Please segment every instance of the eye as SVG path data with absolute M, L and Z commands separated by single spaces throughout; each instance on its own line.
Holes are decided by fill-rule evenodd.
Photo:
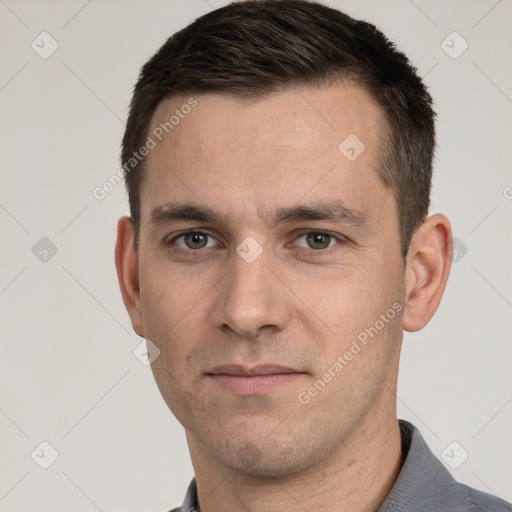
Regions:
M 175 243 L 179 247 L 183 249 L 189 249 L 196 250 L 217 245 L 217 243 L 215 239 L 206 233 L 199 231 L 189 231 L 178 236 L 173 239 L 168 243 L 172 244 Z
M 316 231 L 305 233 L 297 237 L 295 241 L 297 246 L 311 249 L 316 250 L 320 250 L 329 248 L 335 245 L 341 241 L 338 238 L 328 233 Z

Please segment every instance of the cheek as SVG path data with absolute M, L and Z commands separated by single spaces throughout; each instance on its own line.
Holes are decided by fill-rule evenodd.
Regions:
M 168 352 L 172 350 L 174 358 L 178 358 L 181 349 L 187 345 L 180 341 L 183 334 L 184 326 L 194 322 L 194 318 L 197 314 L 197 306 L 201 300 L 201 295 L 190 279 L 185 278 L 178 273 L 156 272 L 152 275 L 145 275 L 144 280 L 144 285 L 141 290 L 142 315 L 146 337 L 157 345 L 166 358 Z
M 190 280 L 175 275 L 171 277 L 146 280 L 146 285 L 141 292 L 143 319 L 146 338 L 150 339 L 160 350 L 160 356 L 152 363 L 151 367 L 156 383 L 165 402 L 181 423 L 187 427 L 189 419 L 193 413 L 193 406 L 197 401 L 190 389 L 188 359 L 198 333 L 200 296 L 194 292 L 195 287 L 190 285 Z
M 192 364 L 191 355 L 197 348 L 209 343 L 213 334 L 211 328 L 211 314 L 217 290 L 223 274 L 214 268 L 193 269 L 171 267 L 168 262 L 157 263 L 147 266 L 141 276 L 141 297 L 143 322 L 146 335 L 161 351 L 161 364 L 171 376 L 160 375 L 161 378 L 176 378 L 183 382 L 190 381 L 197 369 Z
M 391 265 L 376 254 L 373 258 L 366 257 L 359 262 L 332 268 L 323 268 L 318 271 L 301 273 L 295 277 L 292 288 L 303 302 L 301 309 L 304 323 L 308 322 L 306 317 L 320 319 L 319 324 L 324 326 L 326 335 L 322 342 L 325 353 L 343 350 L 358 334 L 374 324 L 396 301 L 400 302 L 403 276 L 398 265 Z
M 207 272 L 193 272 L 185 268 L 180 268 L 173 265 L 160 255 L 156 255 L 151 258 L 146 258 L 145 266 L 141 274 L 141 298 L 143 315 L 150 329 L 159 328 L 168 329 L 194 314 L 199 304 L 215 282 L 214 277 Z

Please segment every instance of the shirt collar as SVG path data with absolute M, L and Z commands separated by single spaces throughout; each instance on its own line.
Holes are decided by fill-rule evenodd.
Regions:
M 449 510 L 455 512 L 459 510 L 460 500 L 460 488 L 449 472 L 434 455 L 425 442 L 417 428 L 407 421 L 399 420 L 402 442 L 402 450 L 404 462 L 398 477 L 392 489 L 377 512 L 408 512 L 412 510 L 431 511 Z

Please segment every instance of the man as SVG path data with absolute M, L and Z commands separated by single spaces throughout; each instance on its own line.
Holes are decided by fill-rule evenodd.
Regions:
M 143 68 L 132 99 L 122 153 L 132 217 L 119 219 L 116 262 L 122 294 L 136 334 L 147 338 L 154 376 L 165 401 L 185 429 L 195 475 L 180 511 L 220 511 L 429 511 L 512 510 L 506 502 L 455 482 L 425 444 L 415 426 L 396 418 L 396 384 L 403 331 L 423 329 L 437 309 L 448 277 L 451 259 L 451 228 L 445 215 L 427 216 L 435 139 L 432 99 L 408 60 L 373 26 L 316 3 L 294 0 L 264 0 L 232 4 L 207 14 L 170 38 Z

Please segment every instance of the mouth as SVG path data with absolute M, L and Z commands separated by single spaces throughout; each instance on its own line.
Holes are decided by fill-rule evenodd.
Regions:
M 306 372 L 301 371 L 278 365 L 266 364 L 249 367 L 238 365 L 223 365 L 215 368 L 206 375 L 224 389 L 236 394 L 247 395 L 255 395 L 269 393 L 306 375 Z

